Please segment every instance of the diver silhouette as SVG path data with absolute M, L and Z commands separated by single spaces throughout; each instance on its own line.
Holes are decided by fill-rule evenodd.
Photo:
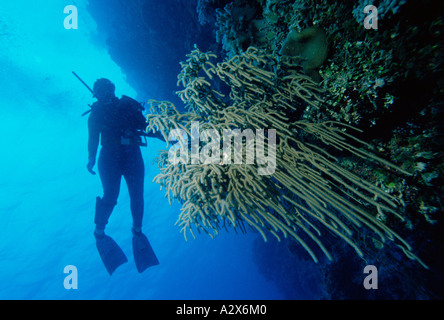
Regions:
M 114 272 L 116 268 L 128 260 L 122 250 L 113 239 L 103 233 L 119 196 L 122 175 L 128 187 L 133 224 L 132 229 L 133 237 L 132 241 L 134 257 L 137 269 L 141 273 L 147 268 L 159 263 L 155 254 L 147 238 L 141 231 L 144 212 L 144 179 L 145 169 L 140 146 L 147 146 L 142 141 L 142 136 L 153 137 L 165 141 L 161 134 L 145 133 L 146 120 L 142 113 L 143 108 L 141 104 L 129 97 L 123 95 L 120 99 L 115 96 L 115 86 L 109 79 L 101 78 L 94 83 L 93 91 L 94 97 L 98 99 L 91 107 L 91 113 L 88 120 L 88 161 L 87 168 L 90 173 L 95 175 L 93 168 L 96 162 L 96 156 L 100 139 L 101 147 L 98 163 L 98 169 L 103 189 L 103 198 L 97 197 L 96 202 L 94 222 L 96 226 L 94 233 L 98 251 L 106 268 L 110 275 Z

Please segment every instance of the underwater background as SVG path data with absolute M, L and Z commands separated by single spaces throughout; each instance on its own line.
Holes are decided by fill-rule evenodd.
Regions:
M 442 97 L 443 91 L 443 21 L 436 1 L 373 1 L 379 12 L 379 30 L 366 30 L 362 25 L 365 15 L 363 9 L 370 1 L 349 1 L 199 0 L 24 1 L 0 2 L 0 131 L 2 151 L 0 161 L 0 299 L 421 299 L 443 299 L 442 181 L 443 177 Z M 340 164 L 402 199 L 404 223 L 383 220 L 407 241 L 424 264 L 409 259 L 388 243 L 382 248 L 363 250 L 367 255 L 362 259 L 336 236 L 324 235 L 333 258 L 315 263 L 300 244 L 290 238 L 268 237 L 267 243 L 253 228 L 245 233 L 229 229 L 212 239 L 205 234 L 186 240 L 176 224 L 182 205 L 176 201 L 169 205 L 165 193 L 153 179 L 161 172 L 154 160 L 166 145 L 152 138 L 142 152 L 145 162 L 145 212 L 143 228 L 161 264 L 138 274 L 132 257 L 129 200 L 126 185 L 122 183 L 119 199 L 106 230 L 122 248 L 129 260 L 109 277 L 97 252 L 93 232 L 95 197 L 102 194 L 100 179 L 87 172 L 87 117 L 80 117 L 95 100 L 71 72 L 76 71 L 91 87 L 96 79 L 106 77 L 115 83 L 117 96 L 124 94 L 143 102 L 153 99 L 172 101 L 181 113 L 187 108 L 176 93 L 180 64 L 194 48 L 215 53 L 221 59 L 229 59 L 253 46 L 276 56 L 291 40 L 289 29 L 297 32 L 310 49 L 299 51 L 310 64 L 303 65 L 304 70 L 329 93 L 321 110 L 307 108 L 300 117 L 309 121 L 335 120 L 363 129 L 362 139 L 376 146 L 383 156 L 412 174 L 402 180 L 369 167 L 357 170 L 351 157 Z M 379 286 L 378 290 L 365 290 L 363 268 L 369 264 L 378 266 Z M 64 7 L 72 4 L 78 9 L 78 29 L 64 29 Z M 64 267 L 72 264 L 78 269 L 78 289 L 64 289 Z M 322 28 L 326 36 L 302 37 L 304 31 L 314 26 Z

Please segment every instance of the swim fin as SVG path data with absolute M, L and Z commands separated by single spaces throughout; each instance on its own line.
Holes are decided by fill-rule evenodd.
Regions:
M 132 237 L 133 253 L 135 262 L 138 272 L 141 273 L 149 267 L 154 266 L 160 264 L 146 236 L 141 232 L 135 232 L 133 229 L 133 239 Z
M 127 258 L 122 250 L 114 240 L 110 237 L 106 235 L 100 235 L 94 234 L 96 238 L 96 245 L 101 258 L 109 274 L 112 275 L 117 268 L 124 263 L 128 262 Z

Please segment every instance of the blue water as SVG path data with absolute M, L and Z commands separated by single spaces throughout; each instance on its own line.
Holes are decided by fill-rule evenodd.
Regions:
M 223 232 L 214 240 L 202 234 L 195 240 L 185 241 L 178 227 L 174 226 L 181 208 L 177 202 L 170 206 L 159 186 L 151 182 L 159 170 L 152 162 L 163 145 L 161 141 L 150 141 L 150 147 L 142 149 L 146 167 L 144 228 L 161 264 L 138 274 L 132 257 L 129 203 L 126 185 L 122 182 L 121 194 L 106 231 L 119 243 L 129 260 L 110 277 L 106 271 L 96 250 L 93 234 L 93 221 L 95 197 L 101 194 L 101 186 L 98 176 L 92 176 L 86 171 L 87 151 L 87 118 L 80 116 L 93 101 L 91 94 L 70 74 L 73 69 L 91 86 L 96 78 L 105 77 L 116 83 L 116 94 L 137 97 L 137 92 L 127 83 L 120 67 L 113 62 L 99 38 L 95 23 L 85 9 L 85 1 L 75 1 L 79 12 L 79 30 L 67 30 L 63 27 L 64 7 L 74 1 L 15 1 L 0 1 L 0 131 L 2 152 L 0 162 L 0 299 L 282 299 L 288 297 L 266 274 L 255 261 L 253 246 L 259 235 L 252 233 L 241 235 Z M 66 276 L 63 272 L 66 265 L 75 265 L 78 271 L 78 289 L 66 290 L 63 284 Z M 167 101 L 169 97 L 150 97 Z

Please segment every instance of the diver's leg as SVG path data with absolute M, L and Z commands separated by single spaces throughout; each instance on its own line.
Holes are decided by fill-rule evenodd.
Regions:
M 133 235 L 132 242 L 134 259 L 138 272 L 142 273 L 149 267 L 160 264 L 147 237 L 141 232 L 144 207 L 143 188 L 144 190 L 144 172 L 145 174 L 144 164 L 140 149 L 138 146 L 129 146 L 127 150 L 128 152 L 125 158 L 124 176 L 127 183 L 130 196 L 132 217 L 133 217 L 133 226 L 132 231 Z
M 130 198 L 132 218 L 133 218 L 133 227 L 137 232 L 141 230 L 144 211 L 144 200 L 143 196 L 144 190 L 144 175 L 145 173 L 144 164 L 140 149 L 138 146 L 129 146 L 125 154 L 124 169 L 124 174 L 123 174 L 127 184 Z
M 103 198 L 97 197 L 95 219 L 96 229 L 98 233 L 102 233 L 106 225 L 115 205 L 116 205 L 118 196 L 120 191 L 120 187 L 122 171 L 121 166 L 121 157 L 118 148 L 112 148 L 102 147 L 99 158 L 98 167 L 100 177 L 103 189 Z

